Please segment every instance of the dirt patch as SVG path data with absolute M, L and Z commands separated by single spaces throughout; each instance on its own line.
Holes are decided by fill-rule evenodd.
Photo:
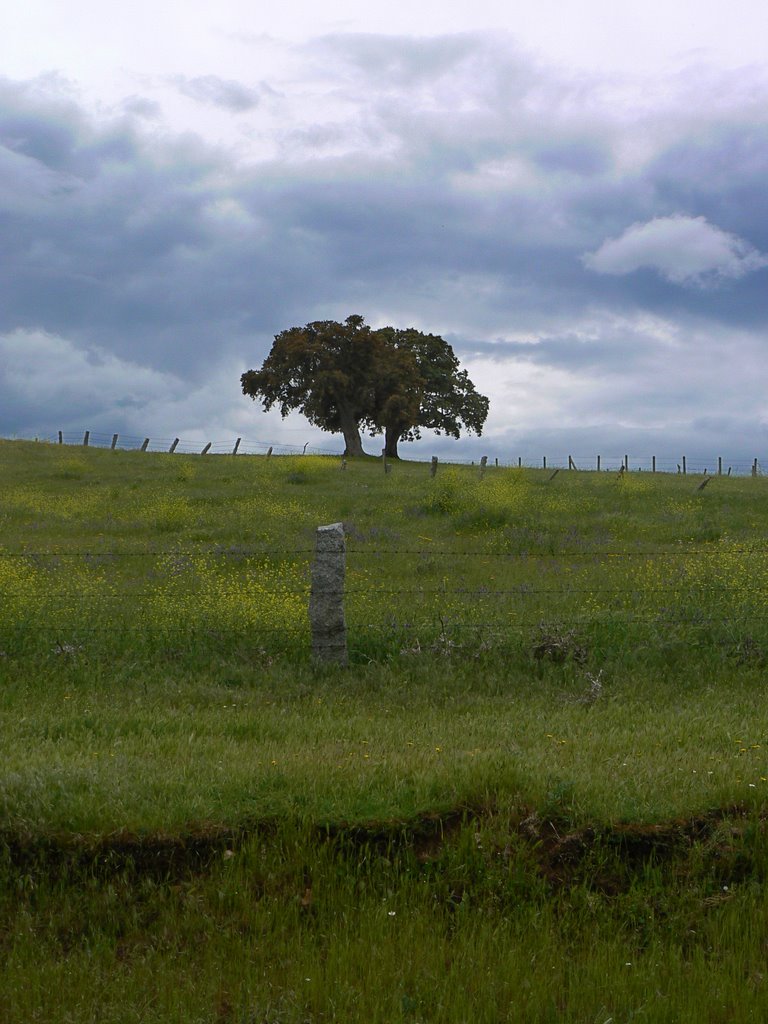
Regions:
M 695 849 L 710 873 L 735 880 L 762 870 L 759 858 L 750 857 L 750 841 L 765 834 L 765 819 L 738 807 L 730 807 L 687 819 L 676 819 L 662 823 L 625 823 L 569 830 L 556 820 L 541 819 L 535 812 L 520 822 L 518 833 L 532 846 L 542 876 L 553 888 L 582 883 L 610 894 L 626 888 L 636 876 L 650 866 L 659 866 L 675 862 L 685 865 Z

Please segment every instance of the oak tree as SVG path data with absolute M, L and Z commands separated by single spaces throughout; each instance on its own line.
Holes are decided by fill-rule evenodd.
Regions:
M 371 418 L 372 426 L 385 434 L 385 454 L 392 458 L 398 458 L 398 443 L 403 440 L 412 441 L 421 437 L 421 428 L 432 429 L 437 433 L 459 438 L 462 427 L 480 436 L 489 410 L 489 400 L 477 391 L 466 370 L 462 370 L 451 346 L 440 335 L 426 334 L 412 328 L 403 330 L 387 327 L 376 332 L 383 341 L 383 350 L 387 353 L 384 366 L 380 372 L 375 416 Z
M 277 404 L 284 418 L 291 411 L 300 411 L 313 425 L 330 432 L 342 432 L 348 456 L 364 455 L 359 426 L 371 410 L 375 372 L 374 350 L 378 342 L 361 316 L 352 315 L 343 324 L 333 321 L 318 321 L 286 330 L 277 335 L 269 355 L 259 370 L 249 370 L 241 375 L 242 392 L 255 400 L 260 399 L 266 411 Z
M 488 399 L 478 393 L 450 346 L 438 335 L 426 334 L 411 328 L 403 330 L 387 327 L 374 331 L 356 314 L 341 324 L 334 321 L 317 321 L 279 333 L 268 356 L 260 370 L 249 370 L 241 376 L 242 391 L 247 395 L 262 402 L 266 410 L 277 404 L 283 416 L 294 410 L 302 412 L 314 426 L 344 435 L 347 455 L 363 455 L 360 427 L 385 435 L 385 454 L 397 459 L 399 441 L 419 439 L 421 427 L 458 438 L 463 427 L 480 435 L 488 413 Z

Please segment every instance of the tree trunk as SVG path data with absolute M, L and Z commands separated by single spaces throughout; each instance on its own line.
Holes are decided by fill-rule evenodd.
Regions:
M 345 450 L 344 454 L 346 457 L 365 456 L 358 423 L 352 414 L 344 414 L 343 411 L 340 415 L 340 423 L 345 442 Z
M 400 427 L 385 427 L 385 457 L 392 459 L 399 459 L 398 450 L 398 442 L 402 432 Z

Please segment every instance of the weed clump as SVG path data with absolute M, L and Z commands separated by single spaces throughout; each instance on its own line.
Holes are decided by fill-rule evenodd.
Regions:
M 579 664 L 584 664 L 588 657 L 588 650 L 578 638 L 575 630 L 541 624 L 538 633 L 533 642 L 531 652 L 534 658 L 540 661 L 545 660 L 558 664 L 563 664 L 569 661 Z

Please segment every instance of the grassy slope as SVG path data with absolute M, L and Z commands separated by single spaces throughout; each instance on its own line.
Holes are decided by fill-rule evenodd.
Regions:
M 764 810 L 768 724 L 765 697 L 765 481 L 716 479 L 701 493 L 691 478 L 525 473 L 442 469 L 434 482 L 424 466 L 401 465 L 386 479 L 377 464 L 339 465 L 318 460 L 208 459 L 89 451 L 0 443 L 1 608 L 0 638 L 0 796 L 6 845 L 0 861 L 0 1021 L 240 1024 L 290 1022 L 705 1021 L 764 1020 L 768 1009 L 763 955 L 768 942 Z M 307 570 L 315 525 L 341 519 L 350 527 L 348 614 L 353 667 L 342 672 L 312 670 L 306 640 Z M 395 824 L 464 805 L 484 812 L 422 837 Z M 757 812 L 657 829 L 653 822 L 736 804 Z M 254 826 L 252 836 L 195 847 L 194 838 L 239 825 Z M 106 841 L 93 856 L 60 857 L 81 832 Z M 368 824 L 318 842 L 317 824 Z M 598 838 L 578 826 L 622 821 L 633 825 Z M 131 847 L 129 832 L 149 837 Z
M 557 809 L 575 821 L 665 818 L 737 803 L 761 807 L 768 784 L 768 711 L 764 697 L 765 481 L 721 479 L 700 493 L 690 478 L 561 473 L 554 480 L 538 472 L 445 470 L 433 481 L 424 466 L 402 464 L 387 478 L 374 462 L 352 465 L 342 474 L 335 460 L 173 457 L 5 443 L 0 448 L 5 488 L 1 502 L 7 619 L 0 666 L 0 729 L 6 769 L 0 789 L 5 829 L 22 833 L 186 830 L 203 824 L 230 826 L 285 814 L 323 821 L 408 820 L 420 814 L 486 804 Z M 309 665 L 306 622 L 307 576 L 315 525 L 344 518 L 350 532 L 348 619 L 354 666 L 345 672 L 317 672 Z M 589 703 L 596 678 L 601 696 Z

